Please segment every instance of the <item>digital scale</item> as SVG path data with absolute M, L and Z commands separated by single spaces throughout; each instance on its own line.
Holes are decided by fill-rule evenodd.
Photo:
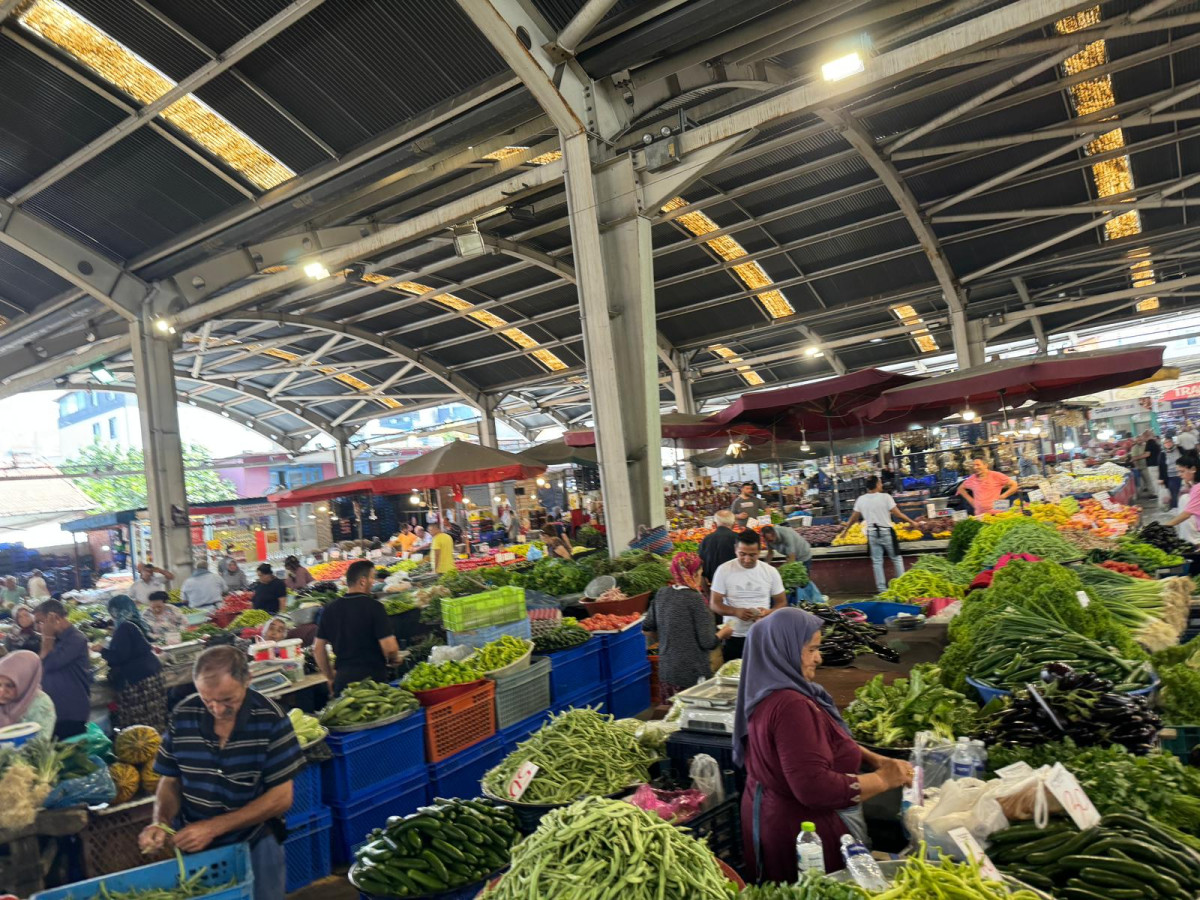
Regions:
M 734 730 L 734 720 L 739 680 L 717 676 L 675 695 L 683 705 L 680 717 L 680 727 L 685 730 L 711 733 L 732 734 Z

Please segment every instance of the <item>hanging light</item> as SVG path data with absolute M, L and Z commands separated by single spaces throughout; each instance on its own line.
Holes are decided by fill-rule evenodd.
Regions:
M 977 416 L 975 412 L 968 407 L 963 410 L 961 414 L 963 420 L 969 422 L 975 420 Z
M 498 494 L 493 497 L 494 502 L 497 504 L 501 504 L 504 498 Z
M 740 457 L 744 453 L 748 446 L 743 442 L 737 439 L 731 439 L 726 451 L 726 455 L 736 458 Z
M 378 517 L 373 509 L 372 510 L 367 518 L 371 521 L 376 521 Z
M 806 429 L 802 429 L 802 440 L 800 448 L 800 452 L 810 452 L 810 447 L 807 442 L 806 437 Z
M 421 498 L 416 492 L 410 495 L 409 501 L 411 505 L 417 505 L 421 502 Z
M 538 476 L 536 480 L 537 487 L 545 487 L 547 484 L 546 480 L 542 477 Z

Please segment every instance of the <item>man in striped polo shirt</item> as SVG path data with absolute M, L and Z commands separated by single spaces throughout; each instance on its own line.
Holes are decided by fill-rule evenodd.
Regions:
M 193 666 L 195 693 L 177 705 L 153 768 L 161 777 L 157 787 L 153 823 L 143 830 L 138 841 L 144 853 L 160 849 L 166 844 L 167 834 L 159 825 L 177 828 L 173 844 L 186 854 L 248 840 L 251 849 L 255 900 L 283 900 L 285 893 L 284 828 L 282 817 L 293 804 L 293 777 L 305 762 L 289 718 L 273 701 L 248 688 L 250 677 L 247 655 L 231 645 L 204 650 Z

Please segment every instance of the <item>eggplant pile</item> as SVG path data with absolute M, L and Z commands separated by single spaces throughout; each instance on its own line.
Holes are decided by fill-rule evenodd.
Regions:
M 1147 697 L 1115 692 L 1113 682 L 1090 672 L 1079 672 L 1062 663 L 1050 663 L 1041 672 L 1041 684 L 989 704 L 983 711 L 984 729 L 976 736 L 990 745 L 1009 747 L 1034 747 L 1069 738 L 1079 747 L 1120 745 L 1134 755 L 1148 755 L 1155 747 L 1162 720 L 1152 709 Z
M 898 663 L 901 659 L 899 653 L 879 642 L 877 638 L 889 632 L 886 626 L 854 621 L 842 613 L 827 606 L 801 603 L 800 607 L 822 619 L 827 624 L 822 630 L 823 635 L 821 645 L 822 667 L 838 667 L 851 665 L 860 653 L 869 652 L 887 662 Z

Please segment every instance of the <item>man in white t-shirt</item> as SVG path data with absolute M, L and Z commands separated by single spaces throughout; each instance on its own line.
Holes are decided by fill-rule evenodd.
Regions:
M 880 477 L 872 476 L 867 483 L 868 492 L 857 498 L 853 513 L 839 535 L 844 533 L 858 521 L 862 521 L 867 540 L 878 594 L 886 591 L 887 581 L 885 575 L 883 559 L 885 555 L 893 561 L 896 578 L 904 574 L 904 565 L 895 542 L 892 527 L 893 517 L 903 520 L 916 527 L 916 523 L 908 516 L 899 510 L 893 497 L 883 491 Z
M 1194 450 L 1197 445 L 1197 436 L 1194 427 L 1189 422 L 1175 437 L 1174 441 L 1179 450 L 1186 451 Z
M 714 572 L 710 597 L 710 607 L 714 613 L 724 616 L 724 623 L 732 627 L 732 635 L 725 640 L 722 651 L 725 660 L 741 659 L 746 636 L 754 623 L 775 609 L 786 606 L 786 596 L 779 571 L 758 559 L 761 549 L 759 535 L 752 529 L 737 534 L 736 558 L 722 564 Z
M 139 567 L 139 579 L 130 587 L 129 596 L 140 606 L 148 605 L 151 594 L 160 591 L 169 591 L 169 584 L 174 578 L 173 572 L 143 562 Z

